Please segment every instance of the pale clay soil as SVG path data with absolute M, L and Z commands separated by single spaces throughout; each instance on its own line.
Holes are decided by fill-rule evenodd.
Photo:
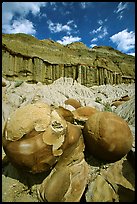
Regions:
M 13 82 L 2 79 L 6 82 L 6 86 L 2 88 L 2 131 L 5 122 L 16 109 L 27 104 L 37 102 L 35 101 L 40 101 L 57 106 L 62 106 L 70 110 L 74 110 L 75 109 L 71 106 L 63 104 L 66 99 L 71 98 L 77 99 L 84 106 L 89 106 L 94 107 L 102 111 L 104 111 L 107 103 L 110 104 L 115 100 L 127 95 L 130 97 L 130 100 L 117 107 L 111 106 L 111 111 L 112 111 L 119 115 L 128 122 L 128 124 L 132 132 L 134 139 L 135 137 L 135 84 L 104 85 L 99 86 L 95 86 L 88 88 L 78 83 L 70 78 L 60 78 L 50 85 L 43 85 L 42 83 L 32 84 L 23 83 L 18 87 L 17 82 Z M 37 189 L 43 180 L 47 175 L 44 173 L 33 175 L 29 173 L 24 172 L 20 169 L 16 169 L 6 158 L 3 149 L 2 150 L 3 165 L 2 172 L 2 202 L 38 202 L 37 193 Z M 89 197 L 91 192 L 90 183 L 89 184 L 85 196 L 86 202 L 90 201 Z M 130 174 L 132 182 L 134 183 L 134 171 L 131 172 L 131 167 L 128 167 L 130 172 L 126 174 Z M 91 174 L 94 174 L 99 167 L 91 168 Z M 132 146 L 132 149 L 135 153 L 135 139 Z M 97 98 L 101 99 L 100 102 L 97 102 Z M 97 163 L 97 161 L 94 162 Z

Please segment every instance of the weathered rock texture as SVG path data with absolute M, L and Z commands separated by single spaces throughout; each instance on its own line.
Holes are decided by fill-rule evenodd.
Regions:
M 69 151 L 64 152 L 56 166 L 54 168 L 48 176 L 49 177 L 45 178 L 41 185 L 39 190 L 38 191 L 40 200 L 42 201 L 55 202 L 79 202 L 87 184 L 89 176 L 89 167 L 84 158 L 84 153 L 83 153 L 85 146 L 83 141 L 83 137 L 80 137 L 78 142 L 76 143 L 74 148 L 74 145 L 70 147 Z
M 98 164 L 100 163 L 96 160 L 95 162 L 93 157 L 90 158 L 91 174 L 91 179 L 88 185 L 88 189 L 86 192 L 86 201 L 89 202 L 134 202 L 135 198 L 135 176 L 134 171 L 127 158 L 128 157 L 124 157 L 120 160 L 112 163 L 102 164 Z
M 39 40 L 29 35 L 23 34 L 2 34 L 2 73 L 3 77 L 9 80 L 19 80 L 26 81 L 32 83 L 36 83 L 40 81 L 45 84 L 50 84 L 60 77 L 70 77 L 82 84 L 88 86 L 94 85 L 109 84 L 119 84 L 123 82 L 126 83 L 134 82 L 135 76 L 135 59 L 133 56 L 127 55 L 115 50 L 111 47 L 105 46 L 97 46 L 91 49 L 87 47 L 82 43 L 78 42 L 65 46 L 62 45 L 49 39 L 43 40 Z
M 2 121 L 3 127 L 5 122 L 10 116 L 13 113 L 20 107 L 24 107 L 28 104 L 33 104 L 37 101 L 47 103 L 50 105 L 61 106 L 74 111 L 73 107 L 65 104 L 65 101 L 70 98 L 76 99 L 83 106 L 88 106 L 96 108 L 97 110 L 104 111 L 105 107 L 110 104 L 115 100 L 117 100 L 126 95 L 128 95 L 130 99 L 117 107 L 111 105 L 111 109 L 127 121 L 132 132 L 134 140 L 131 153 L 134 153 L 124 157 L 119 161 L 105 164 L 99 161 L 90 154 L 89 156 L 83 148 L 80 148 L 81 151 L 79 155 L 79 149 L 80 145 L 79 144 L 73 153 L 68 147 L 68 151 L 74 155 L 71 159 L 68 155 L 65 167 L 67 166 L 68 173 L 71 177 L 71 181 L 65 178 L 67 182 L 70 181 L 64 198 L 63 199 L 69 200 L 72 189 L 72 194 L 76 200 L 76 195 L 82 196 L 81 202 L 107 202 L 132 202 L 135 198 L 135 169 L 130 164 L 134 163 L 135 141 L 135 84 L 127 84 L 109 85 L 111 84 L 97 86 L 93 86 L 89 88 L 76 82 L 73 83 L 73 78 L 61 78 L 49 85 L 44 85 L 40 82 L 36 84 L 30 84 L 23 82 L 22 84 L 14 81 L 9 81 L 3 78 L 6 86 L 2 86 Z M 20 171 L 16 168 L 8 161 L 6 160 L 4 151 L 2 151 L 3 164 L 2 171 L 2 202 L 38 202 L 37 191 L 40 187 L 41 183 L 44 182 L 42 186 L 45 185 L 50 189 L 47 183 L 49 175 L 57 177 L 57 174 L 50 174 L 44 172 L 36 175 L 25 172 L 21 169 Z M 87 166 L 85 162 L 89 163 L 89 181 L 86 188 L 85 185 L 86 180 L 82 181 L 84 173 L 84 166 Z M 74 188 L 78 177 L 83 186 L 80 190 L 78 194 L 75 194 Z M 65 172 L 64 165 L 63 167 L 64 162 L 59 161 L 58 167 L 59 173 Z M 67 116 L 71 116 L 69 112 L 64 112 L 64 109 L 59 109 L 62 116 L 68 119 Z M 48 192 L 42 187 L 40 195 L 43 191 L 46 198 L 50 199 L 50 191 Z M 81 158 L 85 157 L 85 161 L 82 159 L 81 162 L 77 158 L 77 154 Z M 81 189 L 86 189 L 83 193 Z M 82 168 L 78 165 L 82 164 Z M 62 193 L 63 189 L 59 192 Z M 127 156 L 130 156 L 128 160 Z

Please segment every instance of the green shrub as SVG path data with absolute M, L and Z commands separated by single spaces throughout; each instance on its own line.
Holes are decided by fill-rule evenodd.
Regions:
M 95 102 L 100 103 L 101 103 L 102 99 L 100 97 L 96 97 Z
M 104 106 L 104 111 L 107 111 L 112 112 L 112 110 L 111 105 L 107 102 L 103 104 Z

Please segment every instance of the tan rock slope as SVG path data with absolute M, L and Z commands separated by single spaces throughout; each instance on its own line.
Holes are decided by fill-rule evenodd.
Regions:
M 82 84 L 89 86 L 94 85 L 109 84 L 118 84 L 122 82 L 133 82 L 135 78 L 135 57 L 122 53 L 119 51 L 107 46 L 97 46 L 92 48 L 89 48 L 81 42 L 76 42 L 65 46 L 51 40 L 50 39 L 40 40 L 32 36 L 25 34 L 20 33 L 18 34 L 2 34 L 2 73 L 3 77 L 9 80 L 18 80 L 25 81 L 31 83 L 36 83 L 40 81 L 45 84 L 50 84 L 60 77 L 70 77 Z

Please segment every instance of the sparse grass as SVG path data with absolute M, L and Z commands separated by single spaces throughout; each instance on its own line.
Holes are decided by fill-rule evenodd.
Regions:
M 23 82 L 24 81 L 16 81 L 14 85 L 15 88 L 20 86 Z
M 102 99 L 100 97 L 96 97 L 95 102 L 100 103 L 102 102 Z
M 107 102 L 103 104 L 104 106 L 104 111 L 112 112 L 112 108 L 110 104 Z

